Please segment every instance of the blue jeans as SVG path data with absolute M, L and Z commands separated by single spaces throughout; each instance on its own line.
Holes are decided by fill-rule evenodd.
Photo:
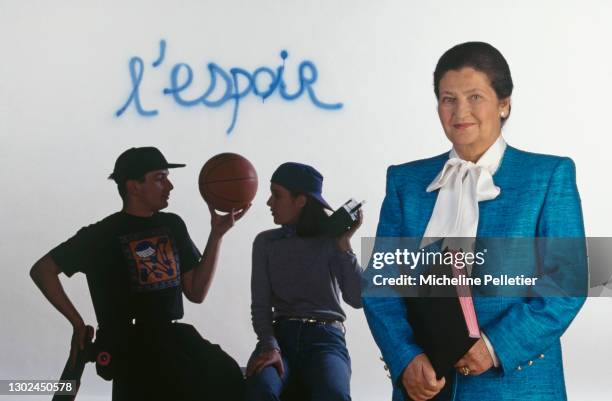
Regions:
M 300 321 L 283 320 L 275 324 L 275 335 L 280 345 L 282 358 L 286 374 L 281 378 L 273 366 L 266 367 L 259 373 L 248 378 L 246 384 L 245 401 L 278 401 L 283 390 L 288 386 L 299 386 L 307 397 L 299 397 L 311 401 L 350 401 L 350 378 L 351 374 L 350 359 L 346 346 L 343 329 L 320 323 L 304 323 Z M 256 351 L 251 358 L 256 356 Z

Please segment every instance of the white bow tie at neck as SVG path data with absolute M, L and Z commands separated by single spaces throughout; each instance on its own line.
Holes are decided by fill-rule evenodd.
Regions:
M 461 237 L 476 237 L 479 217 L 479 209 L 478 202 L 494 199 L 500 194 L 500 188 L 495 186 L 491 171 L 487 166 L 483 166 L 457 158 L 451 158 L 445 164 L 441 172 L 427 188 L 427 193 L 440 189 L 432 215 L 424 234 L 424 238 Z
M 458 158 L 451 158 L 445 164 L 441 172 L 427 188 L 427 193 L 443 187 L 448 187 L 449 181 L 454 180 L 449 186 L 460 185 L 465 188 L 463 184 L 467 183 L 469 188 L 475 188 L 478 201 L 494 199 L 500 194 L 500 188 L 494 185 L 493 178 L 491 173 L 488 167 L 475 164 L 470 161 L 466 161 Z

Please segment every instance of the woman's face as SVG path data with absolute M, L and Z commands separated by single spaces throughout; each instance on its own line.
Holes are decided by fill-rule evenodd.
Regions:
M 438 113 L 447 138 L 452 142 L 455 149 L 462 158 L 475 162 L 497 139 L 501 131 L 501 116 L 507 116 L 509 112 L 510 98 L 500 100 L 491 86 L 488 77 L 483 73 L 469 67 L 458 70 L 452 70 L 445 73 L 440 81 L 439 86 Z
M 302 209 L 306 202 L 306 197 L 303 195 L 293 196 L 289 190 L 279 184 L 271 183 L 271 195 L 267 202 L 267 204 L 270 208 L 275 223 L 281 225 L 292 224 L 296 224 L 299 218 Z

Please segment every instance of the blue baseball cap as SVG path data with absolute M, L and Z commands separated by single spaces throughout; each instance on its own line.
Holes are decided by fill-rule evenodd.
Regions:
M 287 162 L 280 165 L 273 174 L 271 178 L 271 182 L 281 185 L 291 191 L 305 193 L 320 203 L 325 208 L 333 211 L 330 205 L 326 202 L 322 196 L 322 192 L 323 176 L 316 169 L 309 165 L 293 162 Z

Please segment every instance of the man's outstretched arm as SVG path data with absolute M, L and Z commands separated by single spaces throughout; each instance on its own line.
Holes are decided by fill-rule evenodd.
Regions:
M 210 288 L 216 267 L 221 243 L 223 237 L 228 230 L 246 213 L 250 206 L 238 211 L 233 210 L 225 215 L 220 215 L 210 207 L 211 217 L 211 231 L 201 259 L 198 265 L 193 269 L 183 274 L 182 281 L 183 293 L 191 302 L 198 303 L 202 303 L 206 296 Z

